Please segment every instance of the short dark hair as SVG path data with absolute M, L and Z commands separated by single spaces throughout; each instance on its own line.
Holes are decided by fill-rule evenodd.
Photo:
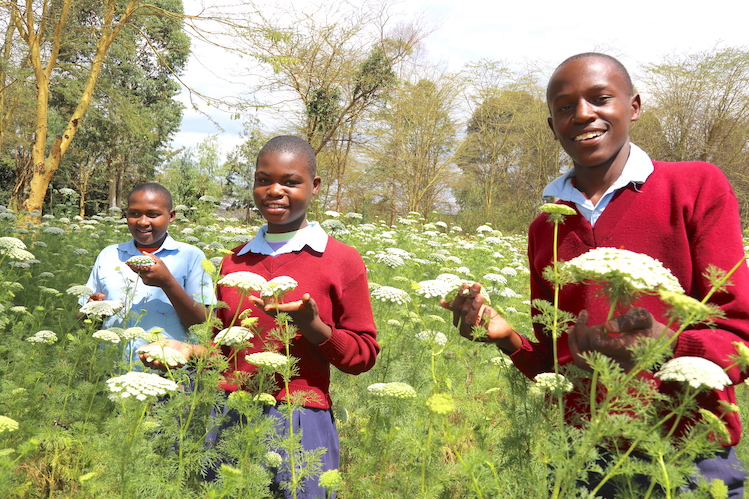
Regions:
M 290 153 L 301 159 L 305 162 L 311 176 L 313 179 L 317 174 L 317 169 L 315 153 L 307 141 L 299 137 L 290 135 L 282 135 L 271 138 L 260 150 L 256 159 L 256 167 L 261 157 L 266 154 L 271 153 Z
M 634 95 L 634 87 L 629 73 L 623 64 L 616 58 L 607 54 L 595 52 L 586 52 L 571 56 L 566 59 L 560 64 L 556 68 L 549 83 L 553 80 L 553 75 L 560 68 L 571 61 L 576 60 L 590 58 L 595 58 L 604 59 L 610 61 L 617 69 L 625 79 L 631 96 Z M 548 99 L 548 85 L 547 87 L 547 101 Z
M 128 204 L 132 195 L 138 192 L 146 192 L 163 196 L 166 201 L 167 207 L 170 212 L 172 209 L 172 196 L 169 190 L 162 185 L 156 182 L 145 182 L 135 186 L 128 195 Z

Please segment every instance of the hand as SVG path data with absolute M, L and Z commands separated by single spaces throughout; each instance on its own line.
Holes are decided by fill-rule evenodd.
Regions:
M 88 299 L 87 302 L 97 301 L 101 301 L 105 299 L 105 295 L 102 293 L 94 292 L 96 293 L 91 294 Z
M 173 280 L 173 276 L 162 260 L 158 257 L 148 252 L 142 252 L 142 254 L 150 257 L 156 262 L 152 265 L 137 265 L 125 262 L 134 272 L 140 276 L 143 283 L 150 286 L 163 287 L 171 280 Z
M 256 296 L 250 296 L 249 299 L 258 307 L 270 316 L 274 317 L 280 312 L 286 313 L 291 317 L 292 321 L 307 340 L 314 345 L 318 345 L 328 339 L 332 335 L 332 331 L 331 327 L 324 323 L 320 317 L 318 308 L 314 300 L 309 293 L 305 293 L 300 300 L 284 303 L 277 303 L 273 301 L 267 302 L 261 298 Z
M 201 347 L 172 339 L 165 339 L 143 346 L 152 347 L 150 346 L 168 347 L 180 352 L 185 359 L 189 361 L 192 356 L 196 355 Z M 147 361 L 149 354 L 145 353 L 139 353 L 139 357 L 144 366 L 154 369 L 166 372 L 168 369 L 163 363 L 157 360 Z M 169 369 L 176 369 L 183 367 L 180 365 L 178 366 L 170 366 Z
M 507 321 L 495 310 L 484 303 L 485 299 L 480 293 L 481 285 L 475 282 L 473 285 L 463 284 L 452 301 L 440 300 L 440 305 L 444 308 L 453 312 L 453 325 L 458 327 L 460 334 L 464 337 L 476 341 L 495 343 L 506 351 L 513 351 L 520 347 L 514 341 L 511 348 L 507 348 L 506 341 L 515 339 L 517 335 Z M 478 337 L 474 336 L 473 329 L 477 326 L 485 328 L 487 335 Z
M 581 353 L 597 351 L 613 359 L 626 371 L 631 370 L 635 364 L 633 357 L 632 348 L 644 338 L 655 338 L 665 335 L 671 338 L 675 332 L 656 320 L 645 308 L 634 307 L 625 314 L 613 318 L 602 325 L 588 326 L 589 315 L 587 311 L 581 311 L 574 326 L 568 331 L 568 343 L 575 365 L 586 370 L 591 370 L 587 362 L 581 357 Z

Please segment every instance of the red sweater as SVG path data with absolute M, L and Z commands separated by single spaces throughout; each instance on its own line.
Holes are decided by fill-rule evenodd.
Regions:
M 301 251 L 273 256 L 249 253 L 237 257 L 241 245 L 223 259 L 221 275 L 242 271 L 254 272 L 269 280 L 278 276 L 290 276 L 298 282 L 298 287 L 284 297 L 287 302 L 299 300 L 308 292 L 317 304 L 322 321 L 333 329 L 332 336 L 322 344 L 313 345 L 300 334 L 294 339 L 289 353 L 298 359 L 299 374 L 290 381 L 290 393 L 311 392 L 313 400 L 303 405 L 310 407 L 327 409 L 331 407 L 329 388 L 331 364 L 347 374 L 359 374 L 372 368 L 379 350 L 370 299 L 366 270 L 362 259 L 356 250 L 330 237 L 324 253 L 317 253 L 307 246 Z M 275 319 L 248 303 L 246 298 L 242 301 L 241 309 L 252 308 L 252 316 L 259 318 L 256 338 L 252 339 L 253 346 L 236 353 L 231 371 L 254 372 L 255 366 L 246 362 L 245 355 L 265 350 L 263 342 L 268 332 L 276 326 Z M 218 286 L 217 298 L 227 304 L 228 308 L 218 309 L 218 316 L 225 327 L 229 327 L 239 304 L 239 295 L 234 288 Z M 227 391 L 238 390 L 237 384 L 228 381 L 220 386 Z M 284 400 L 286 392 L 282 389 L 274 394 L 279 401 Z M 224 353 L 230 357 L 234 352 L 227 348 Z M 282 380 L 278 375 L 276 382 L 283 388 Z M 226 373 L 227 379 L 231 380 L 231 373 Z
M 579 214 L 568 217 L 559 227 L 559 260 L 567 261 L 597 247 L 616 247 L 648 255 L 661 261 L 677 278 L 689 296 L 702 300 L 711 287 L 704 274 L 710 264 L 729 272 L 744 255 L 737 200 L 724 174 L 714 165 L 701 162 L 670 163 L 654 161 L 654 171 L 644 184 L 635 188 L 631 183 L 617 192 L 594 226 Z M 736 354 L 735 341 L 749 342 L 749 270 L 745 264 L 733 274 L 728 292 L 716 293 L 711 300 L 725 312 L 725 317 L 717 320 L 712 328 L 703 325 L 691 327 L 680 334 L 675 344 L 674 355 L 703 357 L 725 368 L 733 363 L 729 356 Z M 542 270 L 552 262 L 552 224 L 547 221 L 547 214 L 542 214 L 530 225 L 528 250 L 531 274 L 531 298 L 553 302 L 553 287 L 542 278 Z M 539 323 L 534 325 L 537 344 L 523 337 L 523 346 L 511 356 L 515 364 L 527 377 L 553 370 L 552 340 Z M 596 286 L 566 285 L 560 292 L 560 308 L 576 315 L 585 308 L 590 314 L 590 325 L 604 323 L 609 305 L 597 295 Z M 736 402 L 733 386 L 706 393 L 699 400 L 701 406 L 723 417 L 734 445 L 741 439 L 741 424 L 737 412 L 722 414 L 718 401 Z M 633 304 L 649 310 L 659 322 L 667 323 L 664 304 L 656 297 L 647 296 Z M 558 356 L 560 365 L 572 363 L 565 332 L 558 342 Z M 734 367 L 726 371 L 734 384 L 742 382 L 746 374 Z M 674 393 L 678 388 L 673 382 L 663 383 L 653 377 L 661 392 Z M 577 406 L 567 410 L 584 411 L 588 409 Z

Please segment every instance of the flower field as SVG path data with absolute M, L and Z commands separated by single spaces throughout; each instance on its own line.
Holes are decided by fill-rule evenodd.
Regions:
M 544 498 L 554 489 L 557 497 L 580 497 L 574 481 L 595 462 L 595 455 L 577 453 L 588 442 L 604 441 L 609 435 L 593 426 L 573 431 L 560 424 L 557 395 L 582 376 L 571 372 L 566 380 L 548 376 L 533 383 L 520 374 L 497 348 L 460 338 L 450 313 L 439 306 L 439 299 L 465 280 L 483 283 L 493 306 L 500 310 L 517 331 L 532 338 L 525 236 L 502 234 L 488 226 L 461 229 L 439 221 L 427 222 L 414 213 L 391 226 L 380 222 L 367 223 L 355 215 L 331 216 L 322 222 L 328 233 L 359 250 L 367 264 L 381 353 L 373 370 L 355 377 L 334 371 L 332 393 L 342 449 L 341 474 L 322 478 L 340 498 Z M 4 338 L 0 347 L 0 498 L 190 498 L 269 497 L 270 468 L 282 457 L 264 446 L 269 423 L 254 418 L 267 400 L 241 392 L 229 398 L 229 405 L 248 417 L 218 448 L 205 447 L 205 433 L 212 423 L 211 409 L 224 401 L 215 388 L 222 365 L 219 360 L 159 375 L 137 372 L 122 356 L 127 331 L 100 331 L 96 311 L 80 317 L 78 299 L 98 252 L 107 245 L 131 238 L 126 225 L 117 212 L 85 220 L 45 215 L 41 223 L 25 222 L 22 216 L 2 209 L 0 215 L 0 320 Z M 183 217 L 169 229 L 175 239 L 200 246 L 215 266 L 226 251 L 249 240 L 257 228 L 219 217 L 193 224 Z M 662 446 L 665 463 L 625 464 L 617 473 L 665 473 L 664 484 L 684 470 L 684 458 L 706 450 L 696 445 L 684 454 L 674 450 L 666 441 L 651 435 L 647 443 Z M 203 469 L 222 455 L 231 459 L 220 467 L 220 481 L 205 484 L 200 478 Z M 613 390 L 623 375 L 603 361 L 596 365 Z M 301 473 L 317 474 L 314 455 L 302 455 L 296 461 Z M 193 329 L 197 341 L 209 341 L 214 334 L 210 323 Z M 679 497 L 720 497 L 720 491 L 706 488 Z M 720 430 L 720 422 L 708 421 L 693 437 Z M 244 331 L 222 332 L 236 342 L 248 341 Z M 737 388 L 740 402 L 747 399 L 745 385 Z M 606 422 L 610 426 L 633 424 L 622 419 Z M 748 461 L 743 443 L 738 454 Z M 745 403 L 738 405 L 746 422 Z

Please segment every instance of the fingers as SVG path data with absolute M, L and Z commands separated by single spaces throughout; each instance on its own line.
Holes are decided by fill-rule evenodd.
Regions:
M 653 325 L 653 317 L 646 309 L 639 307 L 634 307 L 625 314 L 617 316 L 613 318 L 604 325 L 608 333 L 625 333 L 637 330 L 650 329 Z
M 591 328 L 588 328 L 589 315 L 587 311 L 583 310 L 579 314 L 575 323 L 569 330 L 567 339 L 570 352 L 573 358 L 575 365 L 583 369 L 590 370 L 588 363 L 580 355 L 589 350 L 588 332 Z

